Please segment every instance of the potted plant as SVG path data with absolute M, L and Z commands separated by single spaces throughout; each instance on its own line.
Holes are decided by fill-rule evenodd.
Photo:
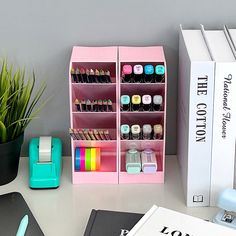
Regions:
M 8 66 L 7 60 L 3 60 L 1 64 L 0 77 L 0 185 L 8 183 L 16 178 L 18 171 L 18 167 L 21 148 L 23 142 L 25 129 L 32 119 L 36 118 L 39 112 L 46 102 L 45 100 L 39 107 L 36 107 L 46 87 L 44 82 L 35 93 L 34 96 L 32 95 L 35 84 L 35 75 L 33 72 L 31 77 L 25 80 L 25 70 L 18 69 L 13 71 L 13 65 Z

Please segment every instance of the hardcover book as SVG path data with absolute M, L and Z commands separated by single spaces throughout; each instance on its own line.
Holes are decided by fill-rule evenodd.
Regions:
M 126 236 L 128 233 L 137 222 L 142 218 L 143 214 L 131 213 L 125 212 L 121 212 L 102 210 L 97 210 L 93 209 L 91 212 L 86 228 L 84 234 L 84 236 Z
M 210 55 L 202 34 L 201 30 L 186 30 L 181 27 L 179 37 L 179 70 L 178 93 L 178 137 L 177 142 L 178 146 L 177 151 L 177 155 L 180 165 L 180 169 L 183 182 L 184 192 L 187 206 L 209 206 L 210 199 L 211 165 L 212 122 L 213 116 L 214 86 L 214 71 L 215 67 Z
M 132 229 L 127 236 L 236 236 L 236 231 L 233 229 L 219 225 L 194 217 L 161 207 L 158 207 L 154 205 L 141 219 Z
M 236 131 L 236 83 L 235 79 L 236 77 L 236 62 L 227 34 L 224 30 L 204 30 L 202 25 L 202 30 L 204 37 L 212 58 L 215 63 L 215 79 L 214 98 L 213 121 L 212 149 L 211 172 L 211 186 L 210 205 L 215 206 L 217 198 L 220 192 L 227 188 L 233 188 L 234 174 L 235 147 Z

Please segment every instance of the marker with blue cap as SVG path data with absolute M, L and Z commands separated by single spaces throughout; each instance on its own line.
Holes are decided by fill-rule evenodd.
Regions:
M 145 83 L 149 83 L 153 82 L 153 79 L 154 69 L 153 65 L 145 65 L 144 68 L 144 75 L 145 73 L 144 81 Z
M 121 106 L 121 111 L 129 111 L 130 109 L 130 96 L 128 95 L 122 95 L 120 100 Z
M 165 67 L 162 65 L 157 65 L 155 68 L 155 75 L 156 73 L 155 78 L 155 82 L 164 82 L 165 72 Z
M 121 127 L 120 131 L 121 129 L 121 138 L 127 140 L 129 139 L 130 129 L 129 125 L 127 124 L 122 124 Z

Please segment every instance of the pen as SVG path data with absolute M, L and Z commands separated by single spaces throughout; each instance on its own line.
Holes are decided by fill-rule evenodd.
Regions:
M 24 236 L 28 225 L 28 219 L 29 221 L 28 216 L 29 215 L 26 215 L 21 219 L 20 224 L 17 231 L 16 236 Z

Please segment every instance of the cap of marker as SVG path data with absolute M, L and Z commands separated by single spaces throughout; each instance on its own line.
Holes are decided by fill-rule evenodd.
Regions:
M 130 104 L 130 99 L 129 95 L 122 95 L 121 98 L 121 103 L 122 105 L 126 105 Z
M 133 104 L 137 105 L 141 103 L 141 99 L 140 95 L 133 95 L 132 98 L 132 104 Z
M 121 126 L 121 133 L 124 134 L 129 134 L 130 130 L 130 129 L 129 125 L 125 124 L 124 124 L 122 125 Z
M 163 101 L 163 99 L 161 95 L 154 95 L 153 100 L 153 104 L 157 105 L 161 105 Z
M 153 65 L 145 65 L 144 68 L 144 72 L 146 75 L 150 75 L 154 74 L 154 69 Z
M 133 69 L 134 73 L 134 74 L 138 75 L 143 74 L 143 66 L 141 65 L 135 65 Z
M 122 70 L 122 75 L 130 75 L 132 72 L 132 66 L 130 65 L 123 65 Z
M 152 100 L 151 96 L 149 95 L 143 95 L 142 98 L 142 103 L 144 104 L 148 104 L 146 105 L 151 104 Z
M 155 68 L 155 73 L 158 75 L 164 75 L 165 71 L 165 67 L 162 65 L 157 65 Z
M 143 134 L 151 134 L 152 130 L 152 128 L 150 124 L 144 124 L 143 127 Z

